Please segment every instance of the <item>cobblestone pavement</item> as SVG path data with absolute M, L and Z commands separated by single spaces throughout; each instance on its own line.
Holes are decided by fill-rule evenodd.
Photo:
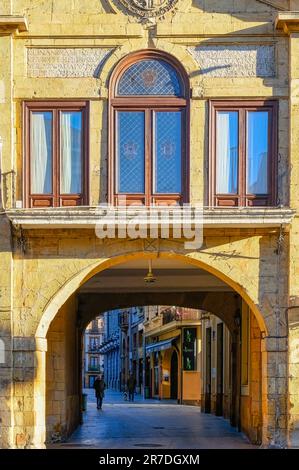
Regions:
M 122 393 L 107 390 L 102 410 L 97 410 L 96 403 L 93 390 L 88 390 L 87 410 L 84 414 L 84 424 L 79 426 L 67 442 L 49 446 L 53 448 L 87 448 L 124 449 L 129 448 L 134 449 L 180 449 L 225 448 L 248 449 L 257 447 L 250 444 L 246 437 L 231 427 L 228 421 L 216 416 L 201 413 L 199 407 L 179 405 L 174 401 L 144 400 L 140 395 L 136 395 L 134 403 L 124 401 Z

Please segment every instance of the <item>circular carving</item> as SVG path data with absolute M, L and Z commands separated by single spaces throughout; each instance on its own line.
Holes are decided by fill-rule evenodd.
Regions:
M 141 17 L 145 18 L 149 18 L 158 17 L 162 16 L 170 10 L 177 4 L 178 0 L 119 0 L 120 3 L 128 10 L 132 13 Z

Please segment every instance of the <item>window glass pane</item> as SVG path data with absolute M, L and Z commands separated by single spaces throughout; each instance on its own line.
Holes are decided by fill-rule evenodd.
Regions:
M 216 190 L 217 194 L 236 194 L 238 189 L 238 112 L 232 111 L 218 111 L 216 121 L 216 176 L 217 180 L 216 185 Z
M 118 193 L 144 193 L 145 188 L 144 181 L 144 160 L 145 156 L 144 145 L 144 138 L 145 134 L 144 129 L 144 112 L 135 111 L 130 112 L 124 111 L 119 111 L 117 114 L 117 133 L 118 137 L 117 148 L 118 159 L 117 157 L 118 173 Z
M 268 163 L 268 111 L 251 111 L 247 113 L 247 193 L 254 194 L 268 194 L 268 169 L 267 171 Z
M 64 111 L 60 113 L 60 143 L 61 147 L 60 151 L 61 161 L 60 176 L 61 194 L 74 194 L 82 192 L 82 113 L 80 112 Z
M 154 193 L 181 193 L 181 155 L 182 151 L 181 134 L 181 112 L 155 112 L 154 117 L 154 145 L 155 149 L 154 168 Z
M 180 82 L 176 70 L 168 63 L 162 60 L 157 60 L 150 59 L 140 61 L 134 64 L 125 71 L 120 80 L 118 86 L 117 93 L 119 96 L 138 95 L 158 95 L 181 96 L 182 92 Z
M 51 112 L 31 112 L 30 145 L 30 157 L 31 179 L 31 194 L 52 194 L 52 122 L 53 120 Z

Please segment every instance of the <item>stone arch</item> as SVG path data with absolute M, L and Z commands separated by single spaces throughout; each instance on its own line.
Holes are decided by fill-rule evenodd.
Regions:
M 183 93 L 182 92 L 182 97 L 189 99 L 189 78 L 182 61 L 169 52 L 158 49 L 149 48 L 131 52 L 123 57 L 114 68 L 109 79 L 109 92 L 110 98 L 116 97 L 117 95 L 116 91 L 117 81 L 130 67 L 139 61 L 149 59 L 166 61 L 173 69 L 173 70 L 179 78 Z
M 104 87 L 102 91 L 102 96 L 106 98 L 108 97 L 109 84 L 111 75 L 120 61 L 130 54 L 134 54 L 143 50 L 157 50 L 157 52 L 163 52 L 173 58 L 180 63 L 181 63 L 190 79 L 195 83 L 194 76 L 196 78 L 199 67 L 197 63 L 190 53 L 186 54 L 186 47 L 176 44 L 172 44 L 162 39 L 153 40 L 153 47 L 149 48 L 148 46 L 148 42 L 145 38 L 142 45 L 138 40 L 138 46 L 135 48 L 131 46 L 134 45 L 134 41 L 130 41 L 123 45 L 116 48 L 105 61 L 98 78 L 100 79 Z
M 84 268 L 72 276 L 52 297 L 49 301 L 39 322 L 35 335 L 38 338 L 46 338 L 47 332 L 50 325 L 56 314 L 61 307 L 74 292 L 89 279 L 98 273 L 115 265 L 121 264 L 131 260 L 140 258 L 147 259 L 163 258 L 168 259 L 174 259 L 191 264 L 212 274 L 224 282 L 238 293 L 249 306 L 256 318 L 261 331 L 266 335 L 268 331 L 265 318 L 259 308 L 258 304 L 254 302 L 248 291 L 231 276 L 213 266 L 201 260 L 193 253 L 188 255 L 180 253 L 167 251 L 158 253 L 160 254 L 141 251 L 132 251 L 134 252 L 114 256 L 96 262 Z
M 236 281 L 238 268 L 235 267 L 236 272 L 232 270 L 224 272 L 220 270 L 216 263 L 213 264 L 211 258 L 209 264 L 201 258 L 200 252 L 196 252 L 187 254 L 183 250 L 180 252 L 171 251 L 165 247 L 165 251 L 158 252 L 147 252 L 143 250 L 133 250 L 130 252 L 121 253 L 121 249 L 113 255 L 107 256 L 100 261 L 98 260 L 73 275 L 63 287 L 50 299 L 38 326 L 36 333 L 36 339 L 43 337 L 47 339 L 49 354 L 53 354 L 52 346 L 55 338 L 51 338 L 46 334 L 51 332 L 51 323 L 55 324 L 57 318 L 60 322 L 63 317 L 69 322 L 71 321 L 74 326 L 75 335 L 71 333 L 72 337 L 82 333 L 82 328 L 84 325 L 78 323 L 78 317 L 75 312 L 80 315 L 80 304 L 73 308 L 73 312 L 71 317 L 65 314 L 70 311 L 64 306 L 68 304 L 70 299 L 78 298 L 75 291 L 96 274 L 117 265 L 122 264 L 135 259 L 142 258 L 146 260 L 159 258 L 176 260 L 182 262 L 188 263 L 205 270 L 227 283 L 230 287 L 244 299 L 251 309 L 255 317 L 263 329 L 262 331 L 266 331 L 266 326 L 263 315 L 259 310 L 259 308 L 244 287 Z M 71 414 L 62 414 L 62 421 L 55 424 L 61 425 L 61 432 L 68 435 L 70 422 L 65 417 L 72 416 L 71 425 L 79 422 L 80 394 L 74 394 L 73 408 Z M 47 364 L 48 362 L 45 352 L 43 355 L 43 362 L 38 361 L 37 366 L 37 374 L 45 387 L 47 383 Z M 40 427 L 43 433 L 47 433 L 48 439 L 53 431 L 51 423 L 49 427 L 45 419 L 45 423 L 41 423 Z M 237 424 L 236 420 L 238 405 L 234 402 L 231 406 L 231 417 L 232 423 Z M 49 406 L 47 401 L 43 400 L 43 404 L 46 417 L 52 419 L 51 412 L 47 415 L 47 406 L 50 411 L 55 402 L 49 400 Z M 233 377 L 238 377 L 237 373 L 239 361 L 236 350 L 234 353 Z M 265 411 L 265 415 L 260 414 L 263 426 L 266 426 L 267 414 Z M 233 343 L 236 347 L 238 339 L 238 333 L 234 332 Z M 64 325 L 59 334 L 64 337 L 64 331 L 69 331 Z M 220 308 L 227 304 L 219 296 Z M 78 355 L 78 350 L 73 348 L 73 357 Z M 263 351 L 263 361 L 266 361 L 267 351 Z M 263 383 L 266 387 L 267 379 L 266 374 L 263 377 Z M 217 315 L 217 304 L 213 313 Z M 55 327 L 51 333 L 57 334 Z M 234 385 L 234 395 L 236 395 L 236 385 Z M 184 298 L 180 304 L 184 306 Z M 262 403 L 262 395 L 258 398 Z M 62 375 L 63 368 L 59 371 Z M 228 276 L 231 271 L 232 277 Z M 124 246 L 122 251 L 126 251 Z M 225 322 L 225 317 L 221 319 Z M 79 349 L 81 341 L 78 343 Z M 72 367 L 67 370 L 73 370 Z M 234 383 L 237 384 L 237 378 Z

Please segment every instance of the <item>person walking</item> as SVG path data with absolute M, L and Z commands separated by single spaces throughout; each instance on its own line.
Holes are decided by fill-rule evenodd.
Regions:
M 127 381 L 127 386 L 129 394 L 129 401 L 134 401 L 134 396 L 136 384 L 136 380 L 133 374 L 131 373 Z
M 98 375 L 95 380 L 94 385 L 95 393 L 97 401 L 97 409 L 102 409 L 102 405 L 104 396 L 104 391 L 106 387 L 106 385 L 102 376 L 100 375 Z

